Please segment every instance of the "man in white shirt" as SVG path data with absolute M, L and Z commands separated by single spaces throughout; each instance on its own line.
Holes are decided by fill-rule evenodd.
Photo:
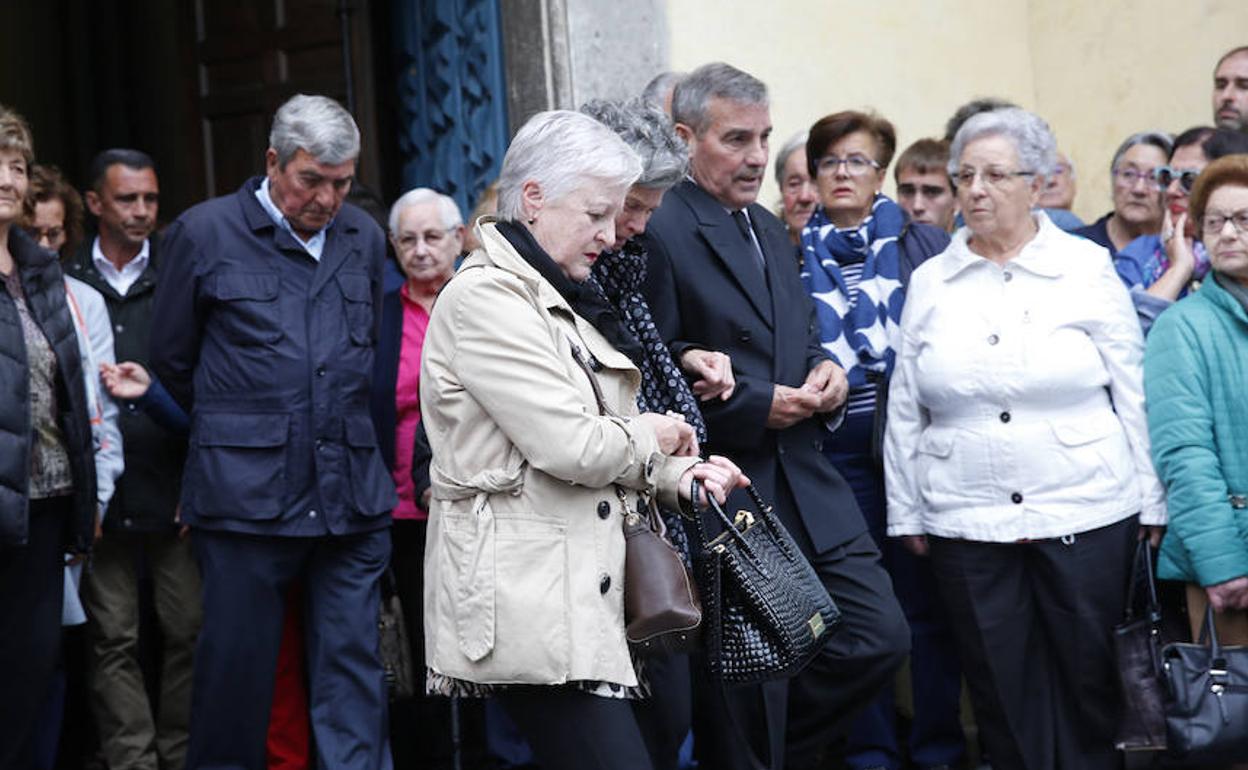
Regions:
M 109 766 L 152 770 L 183 767 L 189 722 L 192 655 L 200 623 L 200 580 L 190 547 L 176 519 L 186 440 L 168 433 L 131 404 L 120 409 L 125 464 L 81 589 L 88 616 L 91 666 L 90 701 L 99 728 L 103 754 Z M 68 274 L 93 287 L 104 297 L 113 330 L 117 360 L 148 364 L 149 338 L 159 262 L 154 233 L 159 207 L 159 183 L 152 158 L 135 149 L 111 149 L 98 154 L 90 168 L 91 189 L 85 193 L 86 205 L 98 222 L 98 234 L 84 243 L 67 267 Z M 162 643 L 158 710 L 149 703 L 139 659 L 139 565 L 143 563 L 152 578 Z

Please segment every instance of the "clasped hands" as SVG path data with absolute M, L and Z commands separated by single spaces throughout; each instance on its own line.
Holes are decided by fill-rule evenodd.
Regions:
M 785 429 L 817 414 L 833 412 L 843 404 L 848 395 L 848 384 L 845 371 L 831 360 L 824 360 L 809 372 L 803 385 L 797 388 L 778 384 L 774 385 L 772 402 L 767 421 L 767 427 L 773 429 Z

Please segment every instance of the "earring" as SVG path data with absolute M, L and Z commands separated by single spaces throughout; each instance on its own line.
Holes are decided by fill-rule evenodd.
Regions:
M 536 219 L 532 217 L 527 220 L 527 224 L 531 225 L 535 224 L 536 220 Z

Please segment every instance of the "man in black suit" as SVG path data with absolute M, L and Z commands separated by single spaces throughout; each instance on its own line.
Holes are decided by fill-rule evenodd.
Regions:
M 700 686 L 696 743 L 704 766 L 718 768 L 756 767 L 755 759 L 792 770 L 816 766 L 822 754 L 848 727 L 850 717 L 888 683 L 908 652 L 909 630 L 849 486 L 820 453 L 822 438 L 838 421 L 847 393 L 846 375 L 821 349 L 811 302 L 802 285 L 790 242 L 780 221 L 755 201 L 767 169 L 770 122 L 766 85 L 725 63 L 712 63 L 695 70 L 676 89 L 672 109 L 677 131 L 690 146 L 690 178 L 670 191 L 648 225 L 649 259 L 646 294 L 657 325 L 678 358 L 693 348 L 728 353 L 737 385 L 728 399 L 702 402 L 709 433 L 706 451 L 732 456 L 774 506 L 843 612 L 843 623 L 814 662 L 793 680 L 734 690 L 719 698 L 715 687 Z M 745 499 L 729 501 L 748 508 Z

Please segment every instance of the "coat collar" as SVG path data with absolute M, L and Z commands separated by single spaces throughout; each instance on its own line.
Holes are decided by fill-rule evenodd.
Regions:
M 1020 268 L 1035 275 L 1047 278 L 1058 278 L 1064 273 L 1060 261 L 1052 259 L 1052 251 L 1061 247 L 1054 241 L 1068 236 L 1053 224 L 1046 214 L 1037 210 L 1033 215 L 1038 227 L 1037 233 L 1009 263 L 1010 266 Z M 989 261 L 985 258 L 971 251 L 967 243 L 971 235 L 969 227 L 964 226 L 955 233 L 949 248 L 941 257 L 942 278 L 946 281 L 950 281 L 969 267 Z
M 482 246 L 470 255 L 460 269 L 478 266 L 492 266 L 513 275 L 526 285 L 541 307 L 547 310 L 565 313 L 572 318 L 578 333 L 595 359 L 604 366 L 615 369 L 636 371 L 636 367 L 628 357 L 616 349 L 586 320 L 574 312 L 567 300 L 520 255 L 496 226 L 497 218 L 492 216 L 480 217 L 473 230 Z
M 1197 295 L 1208 297 L 1209 301 L 1234 317 L 1242 323 L 1248 325 L 1248 309 L 1232 292 L 1222 285 L 1223 281 L 1230 282 L 1234 279 L 1220 276 L 1215 271 L 1202 283 Z
M 686 179 L 673 190 L 685 203 L 693 213 L 698 231 L 733 277 L 768 328 L 773 326 L 772 302 L 767 284 L 757 266 L 757 258 L 743 241 L 729 211 L 717 200 L 691 179 Z M 759 225 L 767 219 L 757 214 L 760 207 L 754 204 L 747 208 L 760 246 L 764 251 L 764 259 L 770 276 L 776 267 L 775 263 L 782 255 L 767 253 L 766 244 L 770 240 L 768 227 Z

